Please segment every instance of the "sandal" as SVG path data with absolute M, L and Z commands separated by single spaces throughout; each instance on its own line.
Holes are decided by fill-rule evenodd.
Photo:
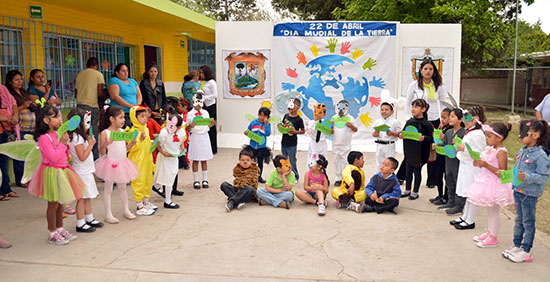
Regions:
M 8 193 L 7 195 L 10 197 L 14 197 L 15 198 L 20 197 L 20 195 L 12 191 L 13 192 Z
M 10 248 L 12 245 L 13 244 L 1 238 L 0 239 L 0 248 L 5 248 L 3 249 Z
M 0 195 L 0 201 L 7 201 L 11 199 L 8 195 Z

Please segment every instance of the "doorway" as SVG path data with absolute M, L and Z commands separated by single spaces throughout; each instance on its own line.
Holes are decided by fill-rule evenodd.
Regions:
M 146 45 L 144 45 L 145 69 L 149 64 L 154 63 L 158 66 L 159 73 L 158 78 L 162 80 L 163 79 L 162 74 L 162 50 L 160 46 Z

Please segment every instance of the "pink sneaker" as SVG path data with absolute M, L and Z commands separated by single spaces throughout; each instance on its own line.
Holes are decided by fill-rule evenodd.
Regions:
M 529 254 L 522 249 L 521 250 L 513 254 L 509 257 L 510 260 L 517 263 L 528 262 L 532 262 L 533 260 L 533 259 L 530 252 Z
M 484 241 L 480 242 L 477 243 L 477 246 L 481 248 L 485 248 L 496 247 L 498 246 L 498 241 L 496 237 L 492 235 L 489 234 L 489 235 Z
M 68 205 L 64 207 L 64 212 L 67 214 L 72 215 L 76 213 L 76 211 L 70 206 Z
M 473 240 L 477 242 L 481 242 L 485 240 L 490 234 L 488 231 L 480 235 L 478 235 L 473 237 Z

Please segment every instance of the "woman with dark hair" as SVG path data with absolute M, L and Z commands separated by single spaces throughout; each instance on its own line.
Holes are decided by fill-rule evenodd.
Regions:
M 140 82 L 139 87 L 143 97 L 143 104 L 151 109 L 152 118 L 159 124 L 163 123 L 161 115 L 160 110 L 166 102 L 166 94 L 164 85 L 162 81 L 158 77 L 158 69 L 157 65 L 153 63 L 148 65 L 144 74 L 143 75 L 143 80 Z
M 201 88 L 201 84 L 199 81 L 199 72 L 196 70 L 194 70 L 184 77 L 184 82 L 182 86 L 181 91 L 183 93 L 183 97 L 189 105 L 191 102 L 195 93 Z
M 129 115 L 130 107 L 141 105 L 142 101 L 142 95 L 137 82 L 133 79 L 129 77 L 129 67 L 124 63 L 120 63 L 115 66 L 113 77 L 109 80 L 108 89 L 111 101 L 111 106 L 117 106 L 122 108 L 125 113 L 125 126 L 131 127 L 132 125 Z
M 39 69 L 32 69 L 29 75 L 29 80 L 28 85 L 27 92 L 32 101 L 39 100 L 43 97 L 45 99 L 47 104 L 58 106 L 62 105 L 58 95 L 52 88 L 50 83 L 45 83 L 45 76 L 43 71 Z
M 417 81 L 413 81 L 409 86 L 407 90 L 405 113 L 410 114 L 412 101 L 418 99 L 424 99 L 429 105 L 428 115 L 427 120 L 433 125 L 435 129 L 440 129 L 440 114 L 442 110 L 441 103 L 445 101 L 447 93 L 442 81 L 442 78 L 435 64 L 431 59 L 428 58 L 423 60 L 420 66 L 417 77 Z M 427 186 L 432 189 L 436 183 L 435 174 L 436 166 L 435 162 L 428 162 L 428 169 Z
M 209 116 L 215 120 L 217 120 L 216 108 L 217 90 L 217 85 L 215 79 L 215 75 L 211 68 L 206 65 L 200 66 L 200 79 L 204 81 L 204 85 L 202 89 L 204 93 L 204 108 L 209 114 Z M 214 125 L 214 129 L 210 129 L 209 133 L 211 146 L 212 148 L 212 153 L 215 154 L 217 153 L 217 131 Z
M 12 135 L 11 139 L 13 140 L 13 136 L 17 137 L 19 134 L 19 125 L 18 127 L 19 117 L 16 101 L 5 86 L 0 85 L 0 125 L 1 123 L 0 132 L 0 144 L 8 142 L 8 135 Z M 11 195 L 17 197 L 17 193 L 13 192 L 10 187 L 9 170 L 9 158 L 5 155 L 0 155 L 0 169 L 2 173 L 2 177 L 0 189 L 0 201 L 4 201 L 9 200 Z
M 35 130 L 36 120 L 35 112 L 37 109 L 37 104 L 35 103 L 24 89 L 23 76 L 18 70 L 10 70 L 6 75 L 6 86 L 13 97 L 16 101 L 17 105 L 17 110 L 19 114 L 19 127 L 20 133 L 17 139 L 22 139 L 23 136 L 28 135 L 33 135 Z M 21 181 L 24 170 L 24 161 L 19 161 L 13 160 L 16 185 L 20 187 L 27 187 L 26 184 L 22 184 Z

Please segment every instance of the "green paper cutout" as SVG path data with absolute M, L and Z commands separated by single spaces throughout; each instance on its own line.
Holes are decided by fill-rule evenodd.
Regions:
M 294 129 L 292 122 L 288 122 L 286 125 L 281 123 L 279 123 L 278 128 L 279 132 L 281 132 L 283 134 L 289 134 L 289 131 L 292 129 Z
M 403 131 L 401 132 L 402 134 L 404 139 L 407 139 L 416 141 L 420 141 L 420 139 L 419 139 L 422 135 L 421 133 L 415 132 Z
M 342 128 L 346 126 L 345 125 L 346 123 L 351 121 L 351 118 L 348 116 L 339 117 L 341 116 L 334 116 L 336 117 L 332 117 L 332 121 L 338 128 Z
M 320 122 L 316 122 L 315 129 L 322 132 L 323 133 L 329 136 L 333 135 L 332 134 L 332 128 L 327 125 Z M 327 121 L 326 121 L 327 123 L 329 122 Z
M 473 115 L 469 114 L 465 114 L 463 118 L 464 122 L 471 122 L 473 119 Z
M 157 135 L 154 140 L 150 149 L 150 154 L 154 153 L 153 152 L 156 148 L 158 144 L 159 136 L 161 135 Z
M 444 156 L 447 155 L 446 152 L 445 148 L 442 146 L 436 146 L 436 150 L 435 150 L 437 154 L 444 155 Z
M 64 133 L 68 131 L 74 131 L 80 124 L 81 119 L 80 116 L 76 115 L 75 115 L 68 121 L 62 124 L 61 127 L 59 127 L 57 131 L 58 135 L 58 141 Z
M 519 169 L 516 168 L 516 167 L 512 167 L 514 168 L 508 170 L 502 171 L 500 171 L 500 179 L 502 184 L 514 183 L 512 184 L 515 186 L 519 185 L 523 182 L 522 181 L 518 179 Z
M 196 116 L 193 121 L 194 122 L 196 126 L 210 126 L 213 119 L 214 118 L 204 118 L 200 116 Z
M 454 147 L 457 148 L 457 146 L 463 143 L 463 140 L 459 137 L 455 137 L 455 142 Z
M 479 160 L 481 159 L 480 157 L 480 153 L 472 150 L 472 149 L 469 144 L 466 143 L 465 145 L 468 151 L 471 158 L 475 160 Z
M 388 131 L 390 128 L 391 127 L 386 124 L 382 124 L 382 125 L 374 127 L 373 128 L 375 131 L 384 132 Z
M 264 143 L 264 137 L 259 135 L 255 133 L 250 130 L 247 130 L 247 134 L 248 133 L 246 136 L 260 145 Z
M 110 132 L 110 134 L 109 138 L 113 140 L 114 141 L 132 141 L 137 137 L 138 133 L 137 129 L 133 131 L 125 132 Z

